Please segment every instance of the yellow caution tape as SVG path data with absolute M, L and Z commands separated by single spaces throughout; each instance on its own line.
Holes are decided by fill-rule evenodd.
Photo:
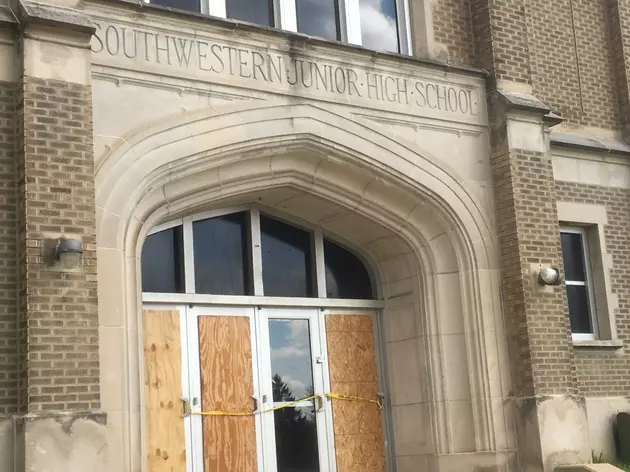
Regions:
M 373 403 L 382 409 L 382 403 L 378 400 L 374 400 L 361 397 L 341 394 L 328 393 L 323 395 L 317 395 L 317 394 L 305 397 L 264 410 L 260 410 L 244 412 L 226 411 L 218 411 L 192 412 L 188 410 L 187 403 L 186 401 L 184 407 L 185 410 L 184 417 L 189 415 L 198 416 L 252 416 L 259 414 L 276 411 L 286 408 L 292 407 L 302 402 L 314 399 L 318 399 L 320 402 L 320 409 L 321 407 L 322 397 L 347 401 L 357 401 Z

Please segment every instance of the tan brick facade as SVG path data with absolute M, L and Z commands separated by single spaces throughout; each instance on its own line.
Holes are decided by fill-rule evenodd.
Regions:
M 16 458 L 15 464 L 0 463 L 0 472 L 138 472 L 146 469 L 145 385 L 141 312 L 149 306 L 179 310 L 186 345 L 182 352 L 182 386 L 165 405 L 174 409 L 184 396 L 200 412 L 202 407 L 194 402 L 196 345 L 193 308 L 247 311 L 253 321 L 263 309 L 309 310 L 309 323 L 331 307 L 346 312 L 372 310 L 379 344 L 379 386 L 384 393 L 388 472 L 492 470 L 499 472 L 552 472 L 557 465 L 589 462 L 592 451 L 613 450 L 610 427 L 617 411 L 630 407 L 630 165 L 630 0 L 412 0 L 408 21 L 417 37 L 403 38 L 423 50 L 420 58 L 368 51 L 360 47 L 144 3 L 103 0 L 34 2 L 18 0 L 0 8 L 0 149 L 0 440 L 0 456 Z M 292 297 L 264 298 L 263 274 L 248 298 L 195 291 L 193 215 L 229 209 L 276 213 L 312 229 L 323 253 L 323 237 L 337 238 L 362 257 L 374 273 L 377 300 L 321 300 Z M 605 209 L 606 286 L 598 288 L 612 300 L 610 337 L 580 342 L 571 329 L 565 285 L 545 285 L 538 277 L 541 268 L 563 268 L 558 202 L 595 205 Z M 172 261 L 186 270 L 183 293 L 141 293 L 141 249 L 149 232 L 186 224 L 184 262 Z M 80 240 L 84 250 L 79 268 L 65 269 L 50 260 L 57 242 L 63 236 Z M 200 454 L 195 420 L 182 416 L 189 454 Z M 326 263 L 316 263 L 314 285 L 326 284 Z M 259 249 L 247 248 L 252 267 L 260 270 Z M 256 361 L 252 377 L 267 367 L 266 350 Z M 46 446 L 55 443 L 66 455 L 52 456 Z M 327 409 L 319 415 L 334 433 Z M 254 338 L 266 329 L 254 324 Z
M 15 177 L 15 108 L 16 92 L 14 84 L 2 83 L 0 87 L 0 217 L 1 224 L 0 237 L 0 413 L 14 413 L 17 409 L 17 313 L 16 280 L 17 276 L 16 265 L 16 245 L 17 241 L 16 230 L 17 226 L 16 219 L 17 215 Z

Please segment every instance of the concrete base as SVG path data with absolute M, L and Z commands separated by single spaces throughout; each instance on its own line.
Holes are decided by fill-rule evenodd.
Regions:
M 555 472 L 623 472 L 622 470 L 614 466 L 609 464 L 602 463 L 600 464 L 582 464 L 578 465 L 562 466 L 556 467 Z
M 568 395 L 553 395 L 548 396 L 522 397 L 515 399 L 516 411 L 516 424 L 519 464 L 520 472 L 552 472 L 557 466 L 588 463 L 591 459 L 591 452 L 588 441 L 588 427 L 585 401 L 583 397 Z
M 613 461 L 617 458 L 617 454 L 614 433 L 616 426 L 616 417 L 619 412 L 630 412 L 630 398 L 622 397 L 587 397 L 586 401 L 589 429 L 590 448 L 596 456 L 602 455 L 605 460 Z
M 14 446 L 15 456 L 15 472 L 108 472 L 107 461 L 107 418 L 104 412 L 91 412 L 51 413 L 29 414 L 14 418 L 15 441 Z
M 14 438 L 13 427 L 13 416 L 0 416 L 0 472 L 14 472 L 14 446 L 13 442 Z

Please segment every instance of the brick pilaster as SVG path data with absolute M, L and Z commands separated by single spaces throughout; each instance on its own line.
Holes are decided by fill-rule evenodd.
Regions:
M 491 160 L 497 216 L 501 266 L 503 306 L 512 376 L 512 393 L 515 410 L 519 463 L 522 470 L 548 472 L 557 465 L 589 461 L 586 430 L 585 400 L 579 396 L 574 353 L 569 320 L 565 309 L 564 286 L 541 286 L 536 279 L 541 267 L 563 267 L 551 155 L 548 140 L 544 133 L 544 115 L 549 111 L 532 97 L 528 105 L 521 94 L 516 97 L 496 92 L 490 101 L 492 132 Z M 563 435 L 572 435 L 569 446 L 563 442 Z M 567 412 L 563 418 L 554 414 L 558 409 Z
M 95 218 L 91 91 L 89 86 L 61 81 L 23 76 L 18 93 L 18 153 L 17 168 L 19 211 L 19 299 L 20 379 L 20 411 L 53 410 L 84 410 L 99 408 L 98 322 L 97 315 Z M 64 271 L 50 265 L 44 258 L 45 240 L 53 240 L 63 236 L 78 238 L 84 245 L 83 264 L 78 270 Z
M 527 29 L 527 17 L 523 0 L 470 0 L 470 5 L 475 53 L 474 66 L 489 71 L 489 90 L 494 89 L 498 81 L 506 80 L 531 85 L 531 76 Z
M 611 45 L 614 59 L 613 63 L 617 88 L 617 94 L 619 105 L 623 139 L 630 144 L 630 0 L 608 0 L 608 9 L 610 25 Z

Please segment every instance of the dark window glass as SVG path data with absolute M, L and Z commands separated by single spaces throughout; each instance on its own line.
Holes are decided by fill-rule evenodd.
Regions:
M 292 407 L 274 411 L 277 465 L 278 472 L 319 472 L 318 450 L 315 411 L 313 406 L 306 407 Z
M 310 344 L 309 321 L 302 319 L 269 319 L 269 329 L 271 353 L 271 362 L 273 393 L 273 402 L 286 402 L 312 395 L 313 389 L 312 361 Z
M 313 285 L 311 238 L 311 233 L 262 215 L 260 216 L 264 296 L 303 297 L 313 297 Z
M 395 0 L 359 0 L 362 38 L 362 45 L 367 48 L 390 52 L 399 52 L 399 41 L 397 20 L 396 5 Z
M 591 321 L 591 317 L 589 311 L 589 304 L 586 286 L 578 285 L 567 285 L 566 287 L 570 317 L 571 329 L 573 333 L 593 333 L 593 329 Z
M 584 255 L 582 235 L 577 233 L 571 233 L 563 232 L 561 235 L 561 239 L 563 259 L 566 280 L 573 281 L 585 281 L 585 274 Z
M 306 34 L 331 40 L 340 40 L 338 6 L 336 0 L 296 0 L 297 18 L 298 31 Z
M 143 246 L 141 257 L 142 285 L 143 292 L 174 293 L 184 293 L 183 244 L 182 227 L 178 226 L 148 236 Z
M 241 212 L 199 221 L 193 222 L 193 238 L 196 293 L 231 295 L 252 295 L 251 285 L 249 249 L 248 212 Z
M 273 5 L 271 0 L 226 0 L 226 12 L 228 18 L 244 21 L 267 26 L 273 26 Z
M 174 8 L 196 12 L 200 12 L 200 4 L 199 0 L 151 0 L 151 3 L 168 7 Z
M 326 290 L 328 298 L 360 299 L 373 299 L 371 279 L 366 268 L 359 258 L 347 250 L 325 239 L 324 240 L 324 250 L 326 281 Z

